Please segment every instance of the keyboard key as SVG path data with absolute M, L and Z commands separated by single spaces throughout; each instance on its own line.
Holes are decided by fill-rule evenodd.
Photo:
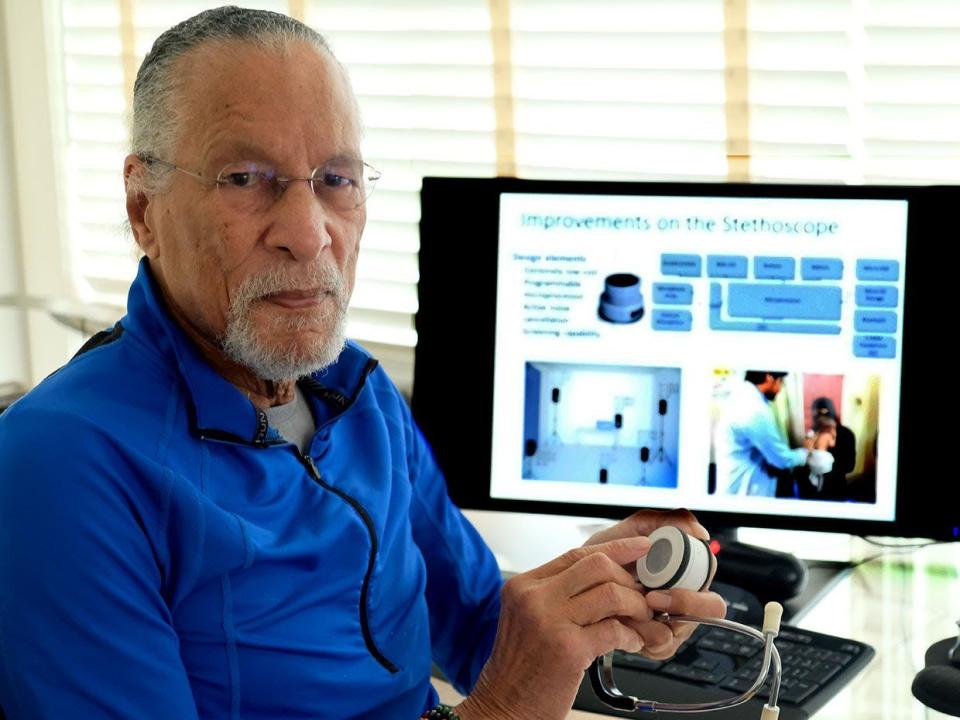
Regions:
M 810 669 L 806 679 L 810 682 L 821 684 L 825 683 L 831 679 L 840 670 L 841 666 L 835 663 L 824 662 L 814 666 Z
M 721 680 L 721 676 L 702 670 L 676 662 L 672 662 L 665 666 L 661 672 L 668 675 L 704 683 L 715 684 Z
M 816 690 L 816 686 L 808 683 L 801 682 L 797 682 L 788 687 L 782 687 L 778 697 L 778 701 L 788 703 L 797 704 L 801 703 Z
M 722 683 L 721 687 L 725 689 L 731 690 L 737 693 L 742 693 L 749 689 L 753 684 L 753 679 L 748 679 L 736 677 L 729 678 Z
M 736 640 L 741 636 L 740 634 L 730 630 L 719 628 L 712 628 L 707 634 L 706 636 L 715 640 L 723 642 L 731 642 Z
M 621 653 L 617 652 L 614 659 L 615 665 L 645 670 L 654 671 L 658 669 L 664 664 L 663 661 L 647 658 L 643 656 L 630 653 Z
M 781 685 L 780 683 L 781 690 L 784 688 L 788 688 L 800 681 L 790 677 L 781 677 Z M 768 675 L 764 686 L 769 692 L 769 689 L 772 684 L 772 675 Z
M 720 651 L 722 643 L 708 636 L 703 638 L 697 643 L 697 647 L 702 649 L 714 651 Z
M 837 663 L 841 665 L 847 665 L 853 658 L 853 656 L 845 652 L 829 652 L 824 655 L 824 660 Z
M 780 640 L 785 640 L 790 642 L 808 645 L 812 643 L 812 638 L 808 635 L 803 634 L 789 629 L 781 629 L 778 635 L 777 645 L 780 646 Z

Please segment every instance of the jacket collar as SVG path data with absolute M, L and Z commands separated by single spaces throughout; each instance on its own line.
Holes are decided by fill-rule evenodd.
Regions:
M 189 399 L 192 412 L 191 421 L 199 435 L 220 439 L 261 444 L 276 439 L 274 431 L 267 432 L 266 417 L 233 385 L 215 371 L 169 313 L 160 289 L 151 271 L 147 257 L 143 258 L 128 295 L 127 314 L 121 321 L 122 326 L 148 348 L 157 353 L 164 364 L 173 369 L 180 377 Z M 353 398 L 360 390 L 367 376 L 376 363 L 367 352 L 351 341 L 346 346 L 335 363 L 300 383 L 305 392 L 330 397 Z

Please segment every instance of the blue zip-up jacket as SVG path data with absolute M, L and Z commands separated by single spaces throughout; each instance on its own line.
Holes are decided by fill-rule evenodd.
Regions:
M 335 365 L 300 383 L 319 423 L 306 456 L 267 425 L 266 416 L 212 369 L 170 317 L 144 259 L 129 295 L 127 316 L 0 416 L 0 706 L 9 718 L 123 718 L 179 720 L 194 718 L 375 718 L 412 720 L 437 701 L 429 680 L 432 658 L 462 693 L 471 689 L 492 647 L 499 611 L 500 574 L 491 552 L 447 496 L 443 477 L 396 387 L 363 349 L 350 342 Z

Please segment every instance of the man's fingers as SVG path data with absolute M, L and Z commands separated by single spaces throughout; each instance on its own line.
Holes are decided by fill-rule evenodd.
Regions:
M 613 582 L 606 582 L 578 595 L 570 600 L 570 620 L 581 626 L 590 625 L 610 617 L 630 618 L 637 621 L 649 621 L 653 616 L 641 592 Z
M 608 618 L 582 628 L 583 633 L 591 647 L 590 657 L 587 666 L 593 658 L 618 649 L 634 653 L 640 652 L 644 647 L 642 638 L 632 629 L 618 619 Z
M 681 589 L 673 589 L 668 591 L 654 591 L 647 594 L 646 599 L 649 607 L 656 612 L 667 612 L 672 615 L 689 615 L 707 618 L 723 618 L 726 613 L 726 604 L 722 597 L 712 592 L 699 592 Z M 657 659 L 670 656 L 683 641 L 690 637 L 697 627 L 696 623 L 679 621 L 668 623 L 654 621 L 670 630 L 671 637 L 662 633 L 655 634 L 647 628 L 637 628 L 645 640 L 645 654 Z
M 562 572 L 557 577 L 565 597 L 571 598 L 602 584 L 613 582 L 633 592 L 638 592 L 639 585 L 634 575 L 630 573 L 608 555 L 602 552 L 587 555 Z
M 673 615 L 693 615 L 708 618 L 724 618 L 726 611 L 726 604 L 723 598 L 716 593 L 707 591 L 701 592 L 675 588 L 668 591 L 651 591 L 646 598 L 648 605 L 656 612 L 667 612 Z
M 602 553 L 612 560 L 616 565 L 623 566 L 635 561 L 646 554 L 650 547 L 650 540 L 646 537 L 635 536 L 622 538 L 603 543 L 571 549 L 559 557 L 529 572 L 529 576 L 537 578 L 545 578 L 558 575 L 585 558 L 596 553 Z
M 621 621 L 639 635 L 643 642 L 644 650 L 644 655 L 656 659 L 663 659 L 673 655 L 680 643 L 677 639 L 675 633 L 683 623 L 668 624 L 658 620 L 640 621 L 630 618 L 621 618 Z
M 640 535 L 647 536 L 659 527 L 666 525 L 673 525 L 696 537 L 703 539 L 709 539 L 709 534 L 692 513 L 685 509 L 675 509 L 673 510 L 640 510 L 613 526 L 597 533 L 587 540 L 588 545 L 607 542 L 616 539 Z

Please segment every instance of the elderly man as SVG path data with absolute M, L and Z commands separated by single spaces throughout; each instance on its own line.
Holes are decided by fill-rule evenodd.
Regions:
M 0 424 L 0 705 L 9 718 L 98 717 L 161 718 L 417 718 L 439 714 L 430 680 L 432 658 L 467 698 L 455 711 L 462 720 L 564 717 L 590 659 L 618 647 L 659 657 L 670 655 L 691 629 L 651 620 L 654 609 L 722 616 L 724 602 L 712 592 L 640 592 L 627 568 L 649 548 L 645 535 L 665 522 L 705 535 L 689 513 L 640 513 L 546 565 L 502 584 L 491 552 L 447 497 L 441 474 L 397 390 L 362 347 L 344 340 L 344 316 L 353 285 L 367 196 L 377 174 L 361 160 L 358 109 L 344 72 L 316 32 L 280 14 L 223 8 L 205 12 L 163 33 L 145 60 L 134 88 L 133 149 L 124 166 L 130 226 L 144 256 L 129 295 L 127 317 L 86 344 L 74 359 L 5 413 Z

